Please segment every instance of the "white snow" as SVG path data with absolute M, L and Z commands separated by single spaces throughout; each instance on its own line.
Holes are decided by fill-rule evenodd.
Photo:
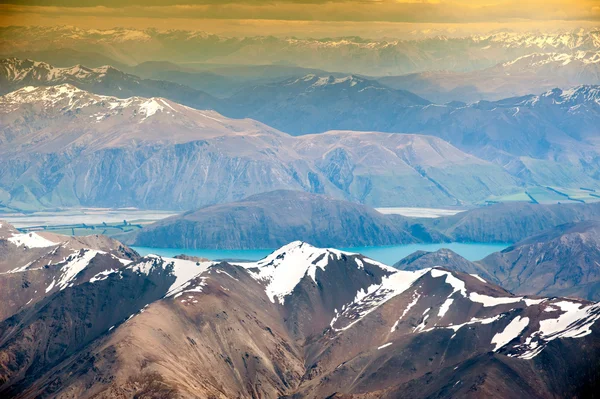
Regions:
M 435 326 L 431 328 L 422 330 L 421 332 L 426 332 L 431 331 L 435 329 L 452 329 L 455 333 L 452 337 L 453 338 L 458 330 L 465 326 L 475 324 L 489 324 L 495 321 L 500 319 L 503 315 L 496 315 L 496 316 L 485 318 L 477 318 L 475 317 L 468 321 L 467 322 L 455 325 L 439 326 Z
M 340 331 L 347 330 L 361 320 L 367 315 L 375 310 L 380 306 L 396 296 L 401 294 L 411 287 L 413 283 L 423 275 L 430 271 L 430 269 L 425 269 L 412 272 L 410 271 L 399 271 L 383 278 L 381 284 L 369 287 L 367 295 L 357 295 L 358 299 L 346 305 L 342 313 L 333 319 L 331 325 L 335 331 Z M 342 316 L 351 321 L 350 323 L 340 328 L 333 327 L 336 321 Z
M 493 351 L 495 352 L 510 342 L 515 338 L 519 336 L 529 324 L 529 318 L 525 317 L 517 316 L 510 322 L 502 332 L 498 333 L 492 338 L 491 343 L 496 345 Z
M 45 292 L 48 293 L 54 288 L 55 284 L 55 280 L 53 279 L 49 286 L 46 288 Z
M 415 327 L 413 331 L 416 332 L 421 331 L 425 328 L 427 319 L 429 318 L 429 314 L 425 315 L 422 321 L 419 325 Z
M 547 300 L 546 298 L 541 299 L 537 299 L 523 298 L 523 300 L 526 304 L 527 306 L 531 306 L 539 304 Z
M 392 345 L 391 341 L 390 343 L 387 343 L 378 347 L 377 349 L 380 350 Z
M 249 269 L 258 269 L 250 272 L 253 278 L 266 284 L 265 290 L 269 299 L 275 304 L 275 297 L 282 305 L 285 301 L 285 297 L 290 294 L 305 276 L 310 276 L 313 281 L 317 282 L 316 274 L 318 269 L 324 270 L 331 259 L 338 260 L 343 256 L 351 256 L 355 254 L 340 251 L 333 249 L 320 249 L 300 241 L 295 241 L 279 249 L 260 261 L 253 263 L 243 263 L 239 265 Z M 363 267 L 362 263 L 357 268 Z
M 177 280 L 170 286 L 166 296 L 170 296 L 177 292 L 182 286 L 202 273 L 207 270 L 209 266 L 213 264 L 212 262 L 202 262 L 198 265 L 193 261 L 177 259 L 164 258 L 173 268 L 173 273 Z
M 191 282 L 195 278 L 210 268 L 215 262 L 201 262 L 198 264 L 194 261 L 163 257 L 155 255 L 146 255 L 147 261 L 137 263 L 129 267 L 132 271 L 142 274 L 149 275 L 155 267 L 170 271 L 176 279 L 169 288 L 165 297 L 173 296 L 182 292 Z
M 31 248 L 40 248 L 53 246 L 61 244 L 49 240 L 34 232 L 30 232 L 32 233 L 14 234 L 6 240 L 18 246 L 25 246 Z
M 153 115 L 159 111 L 163 112 L 164 108 L 155 98 L 151 98 L 139 104 L 139 111 L 145 115 L 143 119 L 142 120 L 146 119 Z
M 453 287 L 454 291 L 449 295 L 450 298 L 455 292 L 460 292 L 462 296 L 466 297 L 466 287 L 465 283 L 461 280 L 457 278 L 450 272 L 445 271 L 438 269 L 431 269 L 431 276 L 435 278 L 445 277 L 445 282 Z
M 189 288 L 191 284 L 191 281 L 185 284 L 173 294 L 173 298 L 177 298 L 181 296 L 186 293 L 202 293 L 203 289 L 206 285 L 207 277 L 201 277 L 199 282 L 193 287 Z M 190 300 L 194 299 L 194 296 L 188 295 L 188 299 L 180 300 L 184 303 Z M 192 302 L 197 303 L 195 300 Z
M 504 304 L 516 303 L 521 301 L 524 299 L 521 297 L 493 297 L 473 292 L 472 291 L 469 295 L 469 299 L 473 302 L 482 303 L 484 307 L 489 307 L 496 306 Z
M 446 314 L 454 300 L 455 299 L 448 298 L 440 307 L 438 311 L 438 316 L 439 318 L 443 318 L 445 314 Z
M 487 282 L 482 278 L 478 275 L 476 274 L 469 274 L 473 277 L 477 279 L 482 282 L 487 284 Z
M 61 291 L 68 286 L 74 280 L 78 273 L 79 273 L 86 268 L 94 257 L 99 254 L 103 254 L 105 252 L 94 250 L 84 250 L 72 255 L 62 262 L 66 262 L 60 269 L 60 276 L 57 285 Z
M 541 353 L 548 343 L 554 339 L 563 338 L 581 338 L 591 333 L 591 327 L 596 321 L 600 319 L 600 304 L 597 303 L 585 306 L 581 303 L 564 300 L 552 303 L 552 311 L 563 311 L 557 318 L 540 320 L 538 330 L 529 336 L 525 343 L 519 347 L 525 351 L 518 356 L 519 358 L 530 359 Z M 548 311 L 548 306 L 543 310 Z
M 399 319 L 396 321 L 392 327 L 390 332 L 394 332 L 396 329 L 401 319 L 405 318 L 404 317 L 410 310 L 418 301 L 421 295 L 419 293 L 415 292 L 414 298 L 412 302 L 407 305 Z
M 236 281 L 240 281 L 239 280 L 228 273 L 224 271 L 219 269 L 215 269 L 214 271 L 218 274 L 224 274 L 232 279 Z
M 116 273 L 119 271 L 116 269 L 109 269 L 111 270 L 106 270 L 98 273 L 92 277 L 89 281 L 90 283 L 94 283 L 97 281 L 101 281 L 107 279 L 110 274 Z

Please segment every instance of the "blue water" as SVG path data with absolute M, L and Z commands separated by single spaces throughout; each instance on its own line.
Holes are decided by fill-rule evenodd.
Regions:
M 444 243 L 440 244 L 411 244 L 394 246 L 370 247 L 340 248 L 343 250 L 350 252 L 360 253 L 370 258 L 388 265 L 392 265 L 408 255 L 418 250 L 431 251 L 435 251 L 441 248 L 447 248 L 452 250 L 467 259 L 472 261 L 479 260 L 494 252 L 500 251 L 508 246 L 508 244 L 459 243 Z M 270 254 L 273 250 L 264 249 L 256 250 L 221 250 L 199 249 L 160 248 L 144 247 L 133 247 L 136 251 L 142 255 L 153 254 L 169 257 L 182 254 L 207 258 L 212 260 L 223 259 L 230 259 L 254 261 L 261 259 Z

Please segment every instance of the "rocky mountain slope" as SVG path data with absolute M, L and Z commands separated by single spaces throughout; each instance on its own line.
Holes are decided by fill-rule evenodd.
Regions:
M 173 101 L 203 109 L 214 109 L 229 117 L 251 117 L 276 128 L 295 135 L 343 129 L 400 133 L 415 133 L 438 136 L 466 152 L 499 165 L 515 177 L 529 184 L 572 189 L 583 187 L 600 189 L 597 177 L 600 169 L 595 131 L 600 120 L 598 86 L 578 86 L 568 90 L 552 89 L 540 95 L 530 95 L 491 102 L 483 101 L 467 105 L 455 102 L 444 105 L 435 105 L 409 92 L 390 89 L 376 81 L 351 75 L 309 75 L 253 86 L 243 89 L 226 99 L 210 99 L 194 89 L 182 87 L 169 82 L 146 80 L 107 67 L 92 69 L 79 66 L 68 68 L 55 68 L 43 63 L 9 59 L 5 62 L 6 87 L 20 87 L 31 82 L 44 85 L 53 85 L 69 82 L 80 88 L 101 94 L 110 94 L 122 97 L 135 94 L 139 96 L 163 96 Z M 484 77 L 486 84 L 495 79 Z
M 485 68 L 536 52 L 568 52 L 597 50 L 600 46 L 600 32 L 596 29 L 577 29 L 569 31 L 547 32 L 526 32 L 496 31 L 490 34 L 455 37 L 444 34 L 432 37 L 419 36 L 400 39 L 373 39 L 357 37 L 346 37 L 315 39 L 310 38 L 248 37 L 224 37 L 197 31 L 117 28 L 109 30 L 84 29 L 75 27 L 11 26 L 0 29 L 0 37 L 16 38 L 2 42 L 5 54 L 31 51 L 69 48 L 79 51 L 87 51 L 91 48 L 122 63 L 133 65 L 146 61 L 167 60 L 180 63 L 205 62 L 216 64 L 249 64 L 253 65 L 280 64 L 359 74 L 396 75 L 433 70 L 466 71 Z
M 388 245 L 445 239 L 436 234 L 410 225 L 404 218 L 394 215 L 383 215 L 366 206 L 303 192 L 279 190 L 272 192 L 255 195 L 241 201 L 205 207 L 162 220 L 147 226 L 138 231 L 118 237 L 121 241 L 137 246 L 179 248 L 217 248 L 221 249 L 276 248 L 295 240 L 301 240 L 317 246 L 327 246 L 350 247 Z
M 496 277 L 502 286 L 514 293 L 520 294 L 524 293 L 551 296 L 573 296 L 597 301 L 600 297 L 599 286 L 600 288 L 600 222 L 582 222 L 578 223 L 563 225 L 520 242 L 500 252 L 495 253 L 485 258 L 480 262 L 483 267 Z
M 553 88 L 541 94 L 499 100 L 494 102 L 482 101 L 467 105 L 454 102 L 443 105 L 425 104 L 420 97 L 384 88 L 377 82 L 354 77 L 318 77 L 309 75 L 304 78 L 252 88 L 230 98 L 228 104 L 234 106 L 233 116 L 248 115 L 283 131 L 296 135 L 322 132 L 340 129 L 402 133 L 416 133 L 437 136 L 466 152 L 500 165 L 514 176 L 531 184 L 539 184 L 544 186 L 577 188 L 582 187 L 598 188 L 599 157 L 596 142 L 597 126 L 600 122 L 600 98 L 598 86 L 583 85 L 563 90 Z
M 278 82 L 250 87 L 239 91 L 228 99 L 229 109 L 222 110 L 228 115 L 235 117 L 248 117 L 263 121 L 269 125 L 292 134 L 316 133 L 329 130 L 388 130 L 379 128 L 387 126 L 382 120 L 390 122 L 414 107 L 427 106 L 429 102 L 408 91 L 391 89 L 375 81 L 352 75 L 337 78 L 331 75 L 321 75 L 309 74 L 299 78 L 292 78 Z M 406 130 L 397 130 L 398 133 Z
M 338 129 L 425 134 L 439 137 L 466 152 L 500 165 L 514 176 L 527 182 L 544 186 L 577 188 L 582 187 L 598 188 L 599 157 L 596 142 L 597 127 L 600 122 L 600 86 L 578 86 L 567 90 L 553 89 L 542 94 L 503 99 L 495 102 L 482 101 L 467 105 L 455 102 L 443 105 L 423 104 L 422 101 L 395 91 L 383 88 L 376 82 L 362 79 L 357 82 L 354 77 L 332 78 L 308 76 L 302 79 L 255 88 L 248 92 L 250 100 L 244 103 L 244 93 L 229 100 L 241 112 L 254 117 L 262 122 L 294 135 L 315 133 Z M 300 96 L 289 86 L 302 88 Z M 315 83 L 305 89 L 304 80 Z M 317 88 L 310 88 L 315 84 L 320 84 Z
M 497 242 L 514 243 L 564 224 L 585 221 L 600 221 L 600 203 L 582 204 L 555 204 L 551 205 L 524 203 L 515 202 L 500 204 L 477 208 L 451 216 L 421 221 L 429 229 L 434 229 L 456 241 L 463 242 Z
M 598 388 L 599 331 L 596 322 L 600 317 L 600 310 L 595 303 L 558 298 L 518 297 L 471 275 L 436 268 L 414 272 L 396 270 L 355 254 L 317 248 L 295 241 L 256 263 L 242 265 L 228 264 L 204 264 L 147 257 L 45 297 L 39 304 L 26 307 L 0 324 L 0 394 L 11 397 L 30 398 L 42 396 L 96 398 L 148 396 L 168 398 L 172 397 L 357 398 L 523 396 L 539 398 L 552 396 L 587 397 Z
M 139 259 L 139 255 L 119 242 L 103 236 L 67 237 L 44 232 L 20 233 L 5 221 L 0 221 L 0 298 L 2 302 L 0 309 L 0 320 L 6 319 L 19 311 L 27 305 L 33 306 L 47 296 L 86 281 L 94 275 L 104 273 L 114 269 L 118 269 L 131 262 Z
M 482 278 L 489 282 L 502 286 L 501 281 L 496 278 L 485 266 L 478 263 L 469 261 L 451 250 L 443 248 L 433 252 L 421 251 L 417 251 L 402 259 L 393 265 L 394 268 L 401 270 L 414 271 L 436 267 L 441 267 L 450 271 L 468 274 Z
M 333 197 L 379 206 L 410 205 L 451 205 L 481 201 L 493 195 L 503 195 L 518 190 L 520 183 L 500 167 L 464 153 L 437 138 L 413 135 L 347 132 L 338 132 L 295 138 L 252 120 L 229 119 L 213 111 L 200 111 L 159 98 L 139 98 L 121 99 L 93 94 L 68 85 L 49 87 L 27 87 L 0 97 L 0 197 L 5 205 L 16 207 L 81 206 L 123 207 L 130 206 L 154 209 L 195 209 L 205 205 L 238 200 L 254 194 L 281 189 L 288 189 L 327 194 Z

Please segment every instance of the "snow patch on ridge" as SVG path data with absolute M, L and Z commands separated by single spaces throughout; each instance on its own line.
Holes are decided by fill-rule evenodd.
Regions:
M 31 248 L 41 248 L 53 246 L 61 244 L 49 240 L 34 232 L 30 232 L 32 233 L 15 234 L 11 237 L 7 238 L 7 240 L 15 245 L 20 246 L 25 246 Z
M 334 331 L 344 331 L 351 327 L 380 306 L 396 296 L 401 294 L 411 287 L 414 282 L 432 269 L 424 269 L 416 271 L 406 271 L 396 270 L 396 272 L 388 276 L 383 277 L 380 285 L 369 287 L 369 293 L 354 301 L 346 305 L 342 313 L 338 315 L 332 320 L 331 325 Z M 341 316 L 350 321 L 350 323 L 340 328 L 333 327 Z
M 529 318 L 525 317 L 517 316 L 510 322 L 502 332 L 498 333 L 492 338 L 491 343 L 496 345 L 493 351 L 495 352 L 519 336 L 529 324 Z

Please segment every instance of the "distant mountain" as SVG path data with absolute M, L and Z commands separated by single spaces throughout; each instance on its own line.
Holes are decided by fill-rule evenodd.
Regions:
M 90 68 L 96 68 L 109 65 L 117 69 L 124 70 L 130 67 L 129 65 L 119 62 L 108 56 L 93 51 L 85 50 L 76 50 L 68 48 L 58 48 L 50 50 L 44 49 L 33 51 L 20 51 L 9 54 L 0 53 L 3 58 L 12 58 L 27 59 L 39 61 L 52 65 L 59 68 L 68 68 L 77 65 L 84 65 Z
M 423 134 L 437 136 L 466 152 L 499 165 L 516 178 L 528 184 L 568 190 L 584 187 L 600 190 L 600 155 L 594 142 L 597 125 L 600 121 L 599 86 L 580 86 L 567 90 L 554 89 L 539 95 L 530 95 L 491 102 L 483 101 L 468 105 L 454 102 L 446 105 L 435 105 L 407 91 L 389 89 L 375 81 L 355 76 L 309 75 L 280 82 L 255 85 L 241 90 L 229 98 L 217 99 L 197 90 L 166 81 L 147 80 L 107 67 L 92 69 L 78 66 L 70 68 L 54 68 L 42 63 L 10 59 L 3 61 L 5 81 L 0 87 L 23 87 L 31 82 L 44 85 L 57 85 L 63 82 L 70 82 L 76 86 L 95 93 L 116 95 L 121 98 L 131 95 L 148 96 L 159 96 L 199 109 L 214 109 L 226 116 L 240 118 L 251 117 L 283 131 L 294 134 L 316 133 L 339 129 Z
M 0 37 L 14 37 L 19 39 L 3 42 L 4 53 L 10 53 L 68 48 L 78 51 L 87 51 L 91 48 L 124 64 L 134 65 L 147 61 L 168 61 L 178 63 L 204 63 L 244 65 L 291 65 L 300 67 L 367 75 L 398 75 L 435 70 L 446 70 L 460 72 L 483 69 L 533 53 L 572 53 L 576 51 L 597 51 L 600 47 L 600 32 L 596 29 L 580 29 L 550 33 L 498 31 L 489 34 L 458 37 L 413 35 L 405 40 L 391 39 L 373 39 L 357 37 L 312 38 L 246 37 L 224 37 L 197 31 L 118 28 L 108 30 L 86 29 L 73 27 L 11 26 L 1 28 Z
M 504 98 L 520 96 L 548 91 L 558 87 L 565 89 L 581 85 L 600 85 L 600 51 L 579 51 L 572 53 L 536 53 L 528 54 L 511 61 L 501 63 L 493 67 L 469 72 L 435 71 L 430 71 L 400 76 L 390 76 L 378 78 L 379 82 L 391 88 L 408 90 L 436 103 L 445 103 L 453 101 L 460 101 L 469 103 L 481 100 L 496 101 Z
M 414 271 L 426 269 L 434 267 L 441 267 L 454 272 L 458 272 L 480 277 L 494 284 L 501 285 L 500 281 L 490 272 L 486 268 L 486 267 L 474 262 L 471 262 L 449 249 L 443 248 L 433 252 L 421 251 L 417 251 L 402 259 L 392 266 L 400 270 Z
M 514 243 L 564 224 L 585 221 L 600 221 L 600 203 L 582 204 L 555 204 L 549 205 L 515 202 L 513 203 L 506 203 L 477 208 L 451 216 L 441 218 L 421 221 L 430 229 L 435 229 L 454 240 L 462 242 L 497 242 Z
M 509 248 L 486 257 L 480 263 L 501 282 L 501 285 L 512 292 L 551 296 L 562 296 L 577 297 L 597 301 L 600 296 L 600 222 L 592 221 L 563 225 L 541 234 L 522 241 Z
M 472 275 L 436 268 L 413 272 L 396 270 L 358 255 L 296 242 L 286 245 L 259 262 L 242 265 L 191 262 L 150 256 L 87 278 L 88 281 L 46 294 L 37 304 L 28 304 L 0 324 L 0 394 L 7 397 L 74 396 L 81 398 L 117 396 L 121 394 L 161 397 L 284 397 L 335 398 L 369 396 L 381 398 L 465 397 L 473 393 L 503 397 L 590 397 L 598 388 L 597 360 L 600 355 L 597 321 L 600 317 L 599 304 L 563 298 L 517 297 Z
M 46 63 L 14 58 L 0 59 L 0 95 L 28 86 L 52 86 L 66 84 L 71 84 L 83 90 L 90 91 L 97 94 L 114 96 L 120 98 L 126 98 L 134 96 L 151 97 L 166 97 L 174 101 L 199 109 L 214 109 L 219 101 L 206 93 L 185 86 L 170 82 L 142 79 L 137 76 L 128 74 L 108 65 L 96 68 L 90 68 L 80 65 L 63 68 L 58 68 Z
M 206 92 L 214 96 L 221 98 L 231 97 L 241 90 L 246 90 L 256 85 L 273 83 L 292 78 L 298 78 L 312 73 L 321 76 L 329 74 L 322 70 L 281 65 L 226 65 L 204 64 L 189 64 L 181 65 L 165 62 L 148 61 L 126 70 L 145 78 L 173 82 Z M 341 74 L 332 74 L 336 76 L 345 76 Z
M 389 89 L 375 81 L 369 80 L 355 76 L 337 77 L 331 76 L 320 76 L 312 74 L 299 78 L 294 78 L 280 82 L 247 88 L 238 92 L 229 99 L 227 114 L 236 117 L 249 117 L 263 121 L 274 127 L 292 134 L 315 133 L 330 130 L 384 130 L 388 122 L 398 117 L 399 113 L 408 113 L 414 107 L 420 107 L 414 112 L 419 112 L 421 107 L 429 104 L 429 102 L 407 91 Z
M 280 190 L 268 193 L 259 194 L 237 202 L 210 206 L 165 219 L 147 226 L 133 234 L 127 234 L 118 238 L 123 241 L 137 246 L 179 248 L 217 248 L 221 249 L 260 248 L 276 248 L 295 240 L 300 240 L 319 246 L 355 247 L 364 246 L 390 245 L 423 241 L 444 240 L 435 233 L 420 230 L 417 237 L 413 236 L 406 220 L 396 215 L 383 215 L 366 206 L 333 199 L 324 196 L 301 192 Z
M 295 138 L 250 119 L 230 119 L 212 111 L 200 111 L 160 98 L 139 98 L 122 99 L 92 94 L 69 85 L 49 87 L 27 87 L 0 97 L 0 183 L 5 205 L 20 208 L 70 206 L 138 207 L 152 209 L 196 209 L 202 206 L 239 200 L 258 193 L 286 189 L 318 193 L 375 206 L 436 206 L 480 202 L 491 196 L 506 195 L 518 190 L 520 183 L 499 167 L 462 152 L 442 140 L 428 136 L 351 132 L 336 132 Z
M 309 76 L 275 84 L 264 85 L 243 91 L 227 101 L 232 110 L 224 110 L 225 114 L 237 117 L 249 116 L 286 132 L 296 135 L 322 132 L 339 129 L 424 134 L 440 137 L 466 152 L 500 165 L 516 177 L 530 184 L 571 189 L 583 187 L 599 189 L 600 155 L 594 141 L 600 119 L 600 86 L 580 86 L 567 90 L 554 89 L 539 95 L 530 95 L 491 102 L 482 101 L 468 105 L 457 103 L 442 105 L 427 104 L 425 100 L 408 92 L 391 90 L 374 81 L 353 76 L 342 78 Z

